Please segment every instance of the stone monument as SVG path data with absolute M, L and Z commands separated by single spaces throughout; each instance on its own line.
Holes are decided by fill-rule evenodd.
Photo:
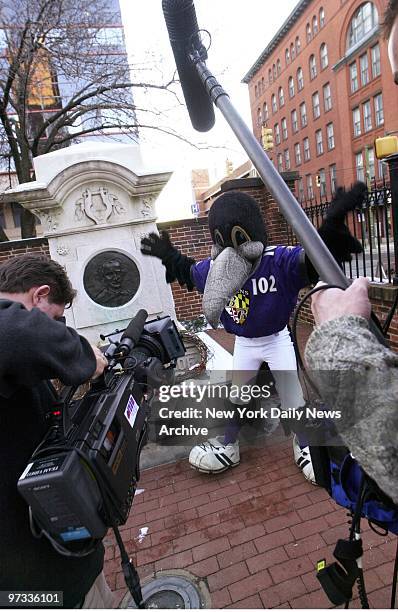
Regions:
M 72 307 L 66 311 L 67 323 L 95 344 L 100 335 L 125 327 L 140 308 L 146 308 L 150 317 L 167 314 L 175 318 L 174 303 L 170 287 L 166 284 L 164 268 L 158 259 L 143 256 L 140 251 L 141 237 L 156 229 L 155 201 L 172 173 L 150 167 L 144 162 L 138 145 L 98 143 L 91 141 L 34 158 L 36 180 L 6 191 L 3 196 L 5 201 L 17 201 L 40 218 L 44 233 L 48 239 L 51 258 L 63 265 L 78 293 Z

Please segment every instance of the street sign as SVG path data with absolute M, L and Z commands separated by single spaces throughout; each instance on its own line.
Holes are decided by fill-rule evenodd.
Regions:
M 191 210 L 193 215 L 198 215 L 199 213 L 199 203 L 197 202 L 193 202 L 191 205 Z

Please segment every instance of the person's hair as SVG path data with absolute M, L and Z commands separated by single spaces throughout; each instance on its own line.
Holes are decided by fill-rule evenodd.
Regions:
M 37 287 L 43 285 L 49 285 L 50 291 L 48 298 L 50 303 L 62 305 L 71 305 L 76 294 L 64 269 L 60 264 L 41 255 L 26 254 L 9 259 L 0 265 L 0 292 L 11 293 L 24 293 L 29 291 L 33 287 Z
M 395 21 L 398 16 L 398 0 L 389 0 L 385 11 L 383 16 L 383 20 L 381 24 L 383 33 L 385 39 L 389 39 L 393 25 Z

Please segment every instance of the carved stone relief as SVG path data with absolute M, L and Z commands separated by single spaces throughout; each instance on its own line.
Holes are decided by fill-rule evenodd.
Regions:
M 83 279 L 83 283 L 85 290 L 92 300 L 100 305 L 112 308 L 121 306 L 129 302 L 134 296 L 138 290 L 140 283 L 140 276 L 139 271 L 135 263 L 127 256 L 117 251 L 113 251 L 109 250 L 96 255 L 88 262 L 84 271 Z
M 81 221 L 86 217 L 92 220 L 98 225 L 105 224 L 112 213 L 119 216 L 126 213 L 126 206 L 120 201 L 116 195 L 110 193 L 106 187 L 100 186 L 95 189 L 86 187 L 83 191 L 80 198 L 75 203 L 75 220 Z

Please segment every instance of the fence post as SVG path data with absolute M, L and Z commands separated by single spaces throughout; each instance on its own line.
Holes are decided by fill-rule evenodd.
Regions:
M 394 154 L 387 159 L 389 167 L 390 181 L 392 217 L 393 233 L 394 251 L 394 269 L 393 284 L 398 286 L 398 155 Z

